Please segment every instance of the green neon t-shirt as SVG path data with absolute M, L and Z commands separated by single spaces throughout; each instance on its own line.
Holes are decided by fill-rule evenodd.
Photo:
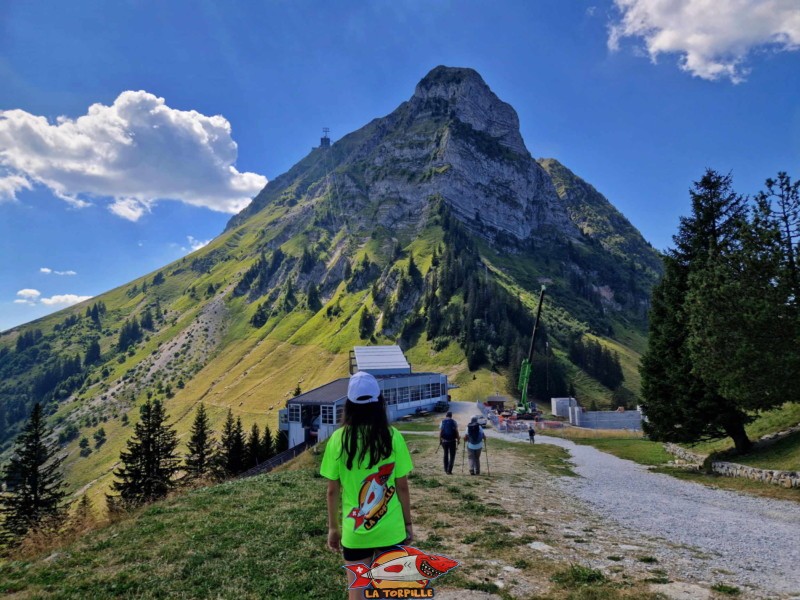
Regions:
M 337 429 L 328 440 L 319 474 L 328 479 L 341 481 L 342 545 L 348 548 L 372 548 L 388 546 L 399 543 L 406 537 L 402 508 L 396 490 L 396 479 L 405 476 L 414 468 L 404 438 L 395 428 L 391 426 L 392 444 L 392 454 L 367 470 L 368 460 L 348 471 L 346 464 L 346 456 L 342 451 L 342 440 L 343 428 Z

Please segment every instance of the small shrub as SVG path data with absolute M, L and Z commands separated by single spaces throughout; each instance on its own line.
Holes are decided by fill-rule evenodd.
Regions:
M 647 564 L 654 564 L 659 562 L 656 558 L 649 556 L 641 556 L 643 557 L 638 557 L 638 561 Z
M 567 569 L 557 572 L 551 577 L 551 581 L 559 584 L 564 587 L 573 588 L 599 583 L 603 583 L 608 580 L 601 571 L 578 565 L 573 564 Z
M 725 584 L 721 583 L 719 584 L 715 584 L 710 588 L 714 591 L 733 596 L 738 596 L 741 592 L 740 588 Z

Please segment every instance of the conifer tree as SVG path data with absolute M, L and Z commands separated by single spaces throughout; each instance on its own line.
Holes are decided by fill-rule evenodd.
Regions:
M 175 485 L 174 477 L 178 469 L 179 458 L 176 451 L 178 443 L 176 431 L 166 422 L 168 417 L 160 400 L 156 399 L 145 403 L 140 410 L 140 421 L 135 425 L 133 437 L 127 441 L 127 449 L 122 451 L 120 457 L 123 466 L 113 472 L 117 480 L 112 483 L 112 489 L 119 496 L 107 496 L 111 505 L 121 504 L 123 508 L 135 506 L 164 497 Z
M 89 344 L 87 348 L 84 360 L 84 366 L 89 366 L 99 361 L 101 357 L 101 349 L 99 343 L 97 339 L 92 339 Z
M 371 312 L 364 306 L 359 321 L 359 334 L 362 339 L 367 339 L 371 338 L 374 332 L 375 324 L 375 320 Z
M 148 306 L 143 313 L 141 319 L 141 328 L 153 331 L 154 327 L 154 321 L 151 309 Z
M 267 460 L 275 455 L 273 437 L 268 424 L 264 429 L 263 435 L 260 447 L 262 453 L 259 459 L 260 462 Z
M 279 454 L 283 452 L 288 449 L 288 437 L 285 431 L 278 431 L 275 436 L 275 441 L 274 445 L 275 451 L 275 455 Z
M 232 411 L 229 409 L 221 438 L 221 444 L 219 458 L 219 466 L 222 476 L 235 476 L 243 471 L 245 447 L 245 438 L 241 422 L 241 418 L 233 419 Z
M 321 303 L 319 295 L 319 291 L 316 285 L 312 283 L 308 288 L 307 297 L 307 307 L 314 312 L 318 311 L 321 307 Z
M 185 457 L 185 467 L 189 477 L 199 477 L 208 474 L 213 466 L 214 442 L 206 410 L 202 402 L 198 407 L 190 433 L 190 438 L 187 444 L 188 452 Z
M 261 449 L 261 435 L 260 430 L 257 424 L 253 422 L 253 424 L 245 445 L 245 450 L 244 469 L 248 469 L 257 466 L 263 459 L 263 453 Z
M 800 327 L 795 280 L 791 196 L 798 191 L 785 173 L 780 173 L 781 194 L 775 193 L 773 179 L 766 182 L 771 194 L 761 193 L 747 219 L 743 219 L 731 240 L 705 261 L 702 270 L 693 270 L 687 300 L 689 343 L 695 370 L 745 411 L 765 410 L 789 401 L 800 401 L 800 391 L 789 373 L 800 373 Z
M 642 426 L 653 439 L 677 442 L 690 442 L 727 435 L 732 438 L 738 451 L 746 451 L 751 445 L 743 426 L 752 419 L 737 403 L 719 393 L 719 387 L 707 377 L 702 376 L 695 367 L 691 336 L 697 334 L 702 326 L 696 322 L 692 333 L 692 308 L 692 296 L 699 283 L 711 275 L 711 265 L 729 247 L 742 224 L 745 209 L 743 199 L 732 190 L 730 178 L 708 170 L 692 191 L 692 215 L 681 219 L 679 232 L 674 238 L 677 247 L 666 256 L 664 277 L 654 290 L 650 315 L 648 348 L 641 361 L 643 408 L 648 419 Z
M 412 281 L 417 282 L 421 277 L 421 273 L 414 260 L 413 252 L 409 252 L 408 274 Z
M 6 489 L 0 498 L 0 512 L 3 516 L 2 524 L 4 542 L 12 542 L 22 536 L 31 529 L 51 525 L 55 525 L 64 518 L 63 501 L 65 495 L 63 477 L 60 467 L 63 459 L 56 456 L 57 444 L 49 444 L 46 440 L 52 432 L 48 430 L 45 424 L 40 404 L 36 403 L 25 427 L 16 439 L 13 453 L 3 473 L 3 480 Z

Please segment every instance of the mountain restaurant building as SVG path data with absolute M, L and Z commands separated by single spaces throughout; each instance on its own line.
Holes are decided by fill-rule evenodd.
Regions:
M 378 381 L 387 405 L 388 418 L 390 422 L 422 410 L 432 410 L 437 403 L 449 400 L 447 375 L 429 372 L 414 373 L 398 345 L 385 346 L 358 346 L 350 353 L 350 372 L 365 371 L 375 376 Z M 279 412 L 279 429 L 287 433 L 289 448 L 305 442 L 313 443 L 327 439 L 342 422 L 349 378 L 340 378 L 288 400 L 285 408 Z

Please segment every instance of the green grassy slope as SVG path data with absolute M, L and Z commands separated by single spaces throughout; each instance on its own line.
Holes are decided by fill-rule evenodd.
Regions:
M 341 557 L 326 550 L 325 480 L 317 474 L 320 454 L 307 453 L 277 472 L 200 489 L 148 506 L 107 527 L 89 533 L 69 546 L 47 550 L 43 555 L 0 563 L 0 590 L 11 597 L 72 598 L 279 598 L 287 600 L 306 598 L 342 598 L 344 587 Z M 479 480 L 459 475 L 446 479 L 440 472 L 435 439 L 428 436 L 406 436 L 416 467 L 410 478 L 416 541 L 420 548 L 454 557 L 462 566 L 435 581 L 436 590 L 480 590 L 503 594 L 493 582 L 500 565 L 514 566 L 514 579 L 525 579 L 525 590 L 533 586 L 551 600 L 581 597 L 611 600 L 626 598 L 655 599 L 648 587 L 646 569 L 624 574 L 618 570 L 601 579 L 575 587 L 561 583 L 560 575 L 570 569 L 570 561 L 561 558 L 562 550 L 573 556 L 572 540 L 561 536 L 558 517 L 521 509 L 490 492 Z M 563 450 L 552 446 L 497 443 L 493 445 L 492 481 L 502 486 L 519 485 L 521 466 L 537 477 L 569 474 Z M 560 551 L 532 559 L 527 543 L 538 539 Z M 507 527 L 509 513 L 523 512 L 515 516 L 524 533 L 520 534 Z M 585 560 L 604 562 L 602 556 Z

